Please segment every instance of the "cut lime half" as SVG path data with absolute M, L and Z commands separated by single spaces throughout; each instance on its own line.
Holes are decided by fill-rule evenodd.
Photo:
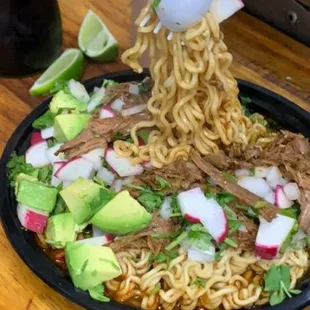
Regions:
M 82 74 L 84 66 L 84 57 L 82 52 L 78 49 L 72 49 L 68 49 L 47 69 L 39 78 L 34 84 L 29 91 L 31 95 L 43 95 L 48 93 L 58 81 L 67 81 L 71 79 L 79 79 Z
M 116 60 L 118 56 L 119 52 L 119 44 L 106 26 L 98 16 L 93 12 L 89 10 L 85 17 L 81 26 L 78 38 L 78 43 L 81 50 L 90 58 L 97 61 L 107 62 Z

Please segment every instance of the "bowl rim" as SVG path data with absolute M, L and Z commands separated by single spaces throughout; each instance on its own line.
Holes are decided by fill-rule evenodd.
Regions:
M 25 140 L 29 139 L 29 132 L 34 131 L 31 127 L 32 122 L 46 111 L 51 98 L 47 98 L 33 110 L 25 118 L 16 129 L 5 146 L 0 162 L 0 214 L 4 230 L 11 244 L 15 251 L 23 261 L 39 278 L 53 289 L 73 302 L 87 309 L 94 310 L 104 309 L 111 310 L 125 310 L 133 308 L 112 301 L 104 304 L 94 300 L 87 293 L 75 288 L 72 282 L 64 274 L 47 256 L 40 247 L 34 244 L 32 234 L 21 229 L 17 218 L 13 211 L 12 206 L 16 208 L 16 201 L 12 199 L 12 190 L 9 186 L 9 182 L 7 176 L 6 164 L 12 153 L 21 143 L 25 144 Z M 243 80 L 238 79 L 239 87 L 242 95 L 248 96 L 253 100 L 252 96 L 254 93 L 256 108 L 263 108 L 266 112 L 272 110 L 272 113 L 278 117 L 282 117 L 284 123 L 294 127 L 296 131 L 301 131 L 305 136 L 310 137 L 310 114 L 287 99 L 265 88 Z M 98 76 L 82 82 L 88 90 L 93 89 L 94 86 L 101 86 L 103 79 L 113 79 L 121 82 L 142 80 L 144 77 L 149 76 L 149 71 L 145 70 L 141 75 L 134 73 L 130 70 L 109 73 Z M 302 285 L 303 290 L 301 294 L 293 297 L 292 299 L 287 299 L 279 305 L 274 307 L 268 306 L 254 308 L 260 310 L 274 310 L 293 309 L 298 310 L 310 305 L 310 285 L 308 281 Z M 282 116 L 285 111 L 286 117 Z

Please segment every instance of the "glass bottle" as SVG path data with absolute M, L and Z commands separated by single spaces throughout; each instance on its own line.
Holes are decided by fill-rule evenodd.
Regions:
M 36 71 L 47 68 L 60 54 L 62 41 L 62 27 L 60 13 L 57 0 L 0 0 L 0 75 L 5 76 L 17 76 L 29 74 Z

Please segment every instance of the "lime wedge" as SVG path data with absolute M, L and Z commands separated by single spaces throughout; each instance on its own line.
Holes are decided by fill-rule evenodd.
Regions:
M 72 49 L 68 49 L 47 69 L 39 78 L 34 84 L 29 91 L 31 95 L 43 95 L 48 93 L 58 81 L 67 81 L 71 79 L 79 79 L 82 74 L 84 66 L 84 57 L 82 52 L 78 49 Z
M 93 12 L 89 10 L 85 17 L 81 26 L 78 38 L 78 43 L 81 50 L 90 58 L 97 61 L 105 62 L 114 61 L 118 57 L 119 51 L 119 44 L 106 26 L 98 16 Z

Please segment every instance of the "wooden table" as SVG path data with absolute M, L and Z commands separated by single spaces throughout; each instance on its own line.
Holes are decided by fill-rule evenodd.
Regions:
M 245 13 L 241 12 L 222 24 L 226 42 L 235 58 L 233 69 L 235 76 L 264 86 L 288 98 L 305 109 L 310 110 L 310 52 L 308 48 L 298 43 Z M 82 309 L 56 293 L 35 276 L 23 263 L 15 253 L 7 240 L 1 226 L 0 231 L 0 246 L 1 250 L 0 269 L 0 310 L 75 310 Z M 98 13 L 120 42 L 123 49 L 129 47 L 130 11 L 130 0 L 59 0 L 62 13 L 64 32 L 64 47 L 76 47 L 78 30 L 84 15 L 89 8 Z M 37 77 L 37 75 L 19 79 L 0 79 L 0 155 L 6 143 L 15 128 L 30 111 L 39 104 L 42 98 L 31 97 L 28 93 L 29 88 Z M 124 65 L 119 62 L 112 64 L 100 64 L 90 63 L 87 67 L 83 78 L 86 79 L 104 73 L 124 69 Z

